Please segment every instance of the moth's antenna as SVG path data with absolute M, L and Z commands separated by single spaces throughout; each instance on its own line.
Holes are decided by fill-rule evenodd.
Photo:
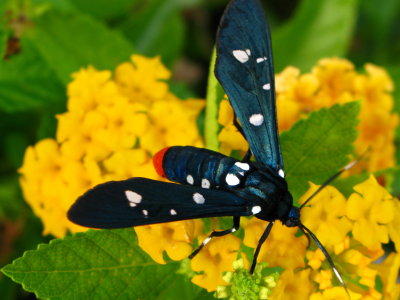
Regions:
M 299 208 L 300 209 L 301 209 L 313 198 L 323 189 L 330 184 L 330 183 L 344 172 L 348 170 L 358 163 L 359 161 L 363 159 L 370 150 L 370 148 L 368 148 L 364 153 L 355 160 L 351 162 L 344 167 L 342 169 L 332 176 L 327 180 L 310 196 Z
M 306 234 L 307 232 L 316 243 L 318 247 L 323 253 L 327 260 L 335 275 L 345 290 L 350 300 L 350 295 L 344 281 L 343 280 L 340 274 L 335 266 L 333 261 L 325 248 L 315 235 L 306 227 L 302 224 L 299 224 L 299 228 Z
M 250 270 L 250 274 L 253 274 L 255 267 L 257 263 L 257 259 L 262 245 L 264 243 L 268 236 L 271 230 L 274 223 L 274 221 L 271 221 L 268 225 L 264 232 L 259 241 L 256 249 L 254 254 L 252 264 Z

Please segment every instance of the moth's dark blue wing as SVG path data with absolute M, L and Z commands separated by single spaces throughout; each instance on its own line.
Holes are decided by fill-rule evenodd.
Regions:
M 68 213 L 68 218 L 73 222 L 79 225 L 95 228 L 118 228 L 159 223 L 206 217 L 229 216 L 246 216 L 251 215 L 251 208 L 247 207 L 246 201 L 227 191 L 205 189 L 198 187 L 157 181 L 144 178 L 132 178 L 124 181 L 113 181 L 98 185 L 84 194 L 73 204 Z
M 283 163 L 280 150 L 276 116 L 274 75 L 270 35 L 266 17 L 259 0 L 233 0 L 226 9 L 221 21 L 217 36 L 217 58 L 215 70 L 215 74 L 228 96 L 231 104 L 239 120 L 252 152 L 257 161 L 276 170 L 283 169 Z

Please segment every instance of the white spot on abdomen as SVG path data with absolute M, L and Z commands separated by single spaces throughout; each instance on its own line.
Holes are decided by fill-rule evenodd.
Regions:
M 262 124 L 264 120 L 264 118 L 262 114 L 253 114 L 249 119 L 249 121 L 252 125 L 257 126 L 263 125 Z
M 198 204 L 203 204 L 205 203 L 205 199 L 204 196 L 199 193 L 194 193 L 193 196 L 194 203 L 195 202 Z
M 191 175 L 187 175 L 186 180 L 191 186 L 194 182 L 193 176 Z
M 261 211 L 261 207 L 259 206 L 253 206 L 251 210 L 254 215 L 260 213 Z
M 202 188 L 209 189 L 210 187 L 210 181 L 208 179 L 204 178 L 203 178 L 201 182 L 201 184 Z
M 233 50 L 232 53 L 233 55 L 239 62 L 244 63 L 248 61 L 251 54 L 250 50 L 248 49 L 244 50 L 246 51 L 242 50 Z
M 281 168 L 278 172 L 278 175 L 283 178 L 285 177 L 285 174 L 283 170 Z
M 271 87 L 270 83 L 266 83 L 268 84 L 264 84 L 262 88 L 265 90 L 270 90 L 271 88 Z
M 170 212 L 171 215 L 177 215 L 177 212 L 173 209 L 171 209 Z
M 250 169 L 250 165 L 248 163 L 236 162 L 235 165 L 236 166 L 242 169 L 243 170 L 248 171 Z
M 235 186 L 239 184 L 240 182 L 240 180 L 236 175 L 229 173 L 226 176 L 226 183 L 230 186 Z
M 146 217 L 148 216 L 148 211 L 146 210 L 142 210 L 143 215 Z
M 126 190 L 125 193 L 127 200 L 128 198 L 129 204 L 132 207 L 134 207 L 141 202 L 142 199 L 142 196 L 139 194 L 135 192 L 130 190 Z

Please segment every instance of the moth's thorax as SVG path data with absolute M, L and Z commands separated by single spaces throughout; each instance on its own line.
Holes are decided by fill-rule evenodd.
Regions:
M 260 207 L 255 215 L 257 218 L 269 221 L 278 219 L 285 222 L 293 205 L 293 199 L 288 189 L 287 182 L 279 173 L 279 171 L 273 170 L 255 163 L 250 163 L 250 169 L 242 185 L 232 191 L 252 202 L 253 207 Z

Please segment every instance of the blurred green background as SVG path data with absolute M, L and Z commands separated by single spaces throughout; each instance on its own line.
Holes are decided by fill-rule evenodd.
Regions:
M 0 0 L 0 213 L 0 267 L 7 264 L 27 250 L 36 248 L 36 244 L 48 241 L 51 237 L 42 237 L 40 220 L 33 216 L 31 209 L 25 204 L 19 187 L 17 170 L 21 165 L 25 148 L 46 137 L 54 137 L 56 126 L 55 114 L 64 112 L 66 108 L 66 86 L 71 79 L 70 74 L 82 67 L 92 65 L 99 69 L 113 69 L 118 63 L 129 60 L 131 54 L 138 53 L 150 56 L 160 55 L 167 67 L 173 70 L 174 76 L 170 84 L 174 92 L 182 97 L 194 96 L 205 97 L 208 67 L 219 19 L 228 1 L 224 0 L 43 0 Z M 385 67 L 394 79 L 396 86 L 400 86 L 400 0 L 370 0 L 366 1 L 348 0 L 264 0 L 271 28 L 276 72 L 292 64 L 304 71 L 309 71 L 319 58 L 334 56 L 348 57 L 359 69 L 368 61 Z M 34 299 L 33 295 L 22 291 L 21 287 L 0 273 L 0 298 L 4 300 L 11 299 Z M 399 91 L 395 90 L 395 111 L 400 111 Z M 398 196 L 400 187 L 393 190 Z

